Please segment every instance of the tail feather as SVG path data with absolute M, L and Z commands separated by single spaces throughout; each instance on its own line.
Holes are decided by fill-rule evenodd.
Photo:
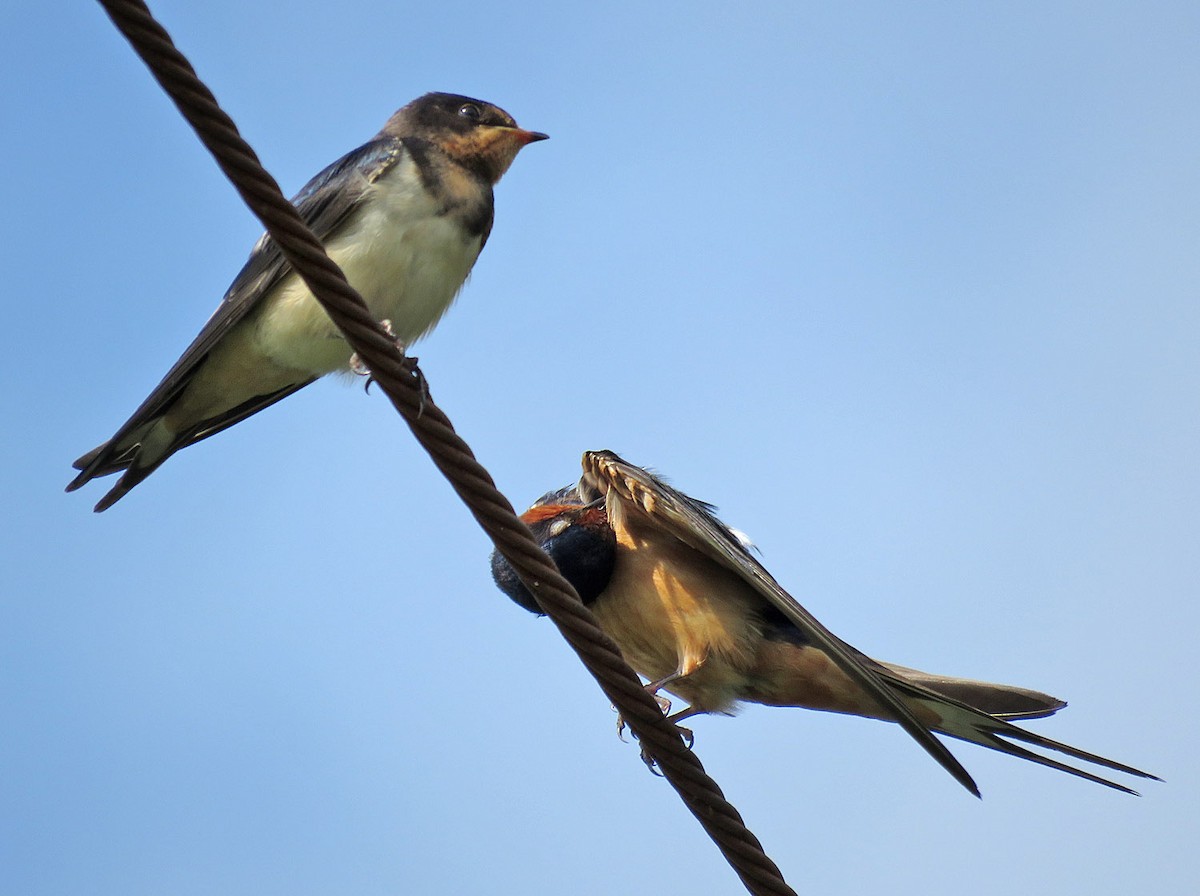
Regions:
M 129 467 L 136 457 L 138 446 L 136 442 L 123 450 L 117 450 L 112 442 L 106 442 L 77 459 L 72 466 L 80 472 L 65 489 L 69 492 L 76 490 L 92 479 L 113 474 Z
M 1152 780 L 1162 780 L 1154 775 L 1138 769 L 1042 736 L 1016 726 L 1002 718 L 988 713 L 901 676 L 888 676 L 901 693 L 924 712 L 932 714 L 937 720 L 930 727 L 943 734 L 1058 770 L 1129 794 L 1138 795 L 1136 791 L 1086 770 L 1069 765 L 1053 757 L 1043 755 L 1009 742 L 1006 738 L 1022 742 L 1129 775 Z
M 99 513 L 105 511 L 118 501 L 159 467 L 170 455 L 159 457 L 153 464 L 144 466 L 139 463 L 141 458 L 138 454 L 126 468 L 124 473 L 116 483 L 93 508 L 94 512 Z
M 124 471 L 119 480 L 94 507 L 95 512 L 101 512 L 109 508 L 166 461 L 182 445 L 179 437 L 168 429 L 160 418 L 118 440 L 114 438 L 77 459 L 73 466 L 81 471 L 65 489 L 69 492 L 76 490 L 92 479 Z
M 1067 705 L 1065 701 L 1031 689 L 970 679 L 938 675 L 894 664 L 875 661 L 894 676 L 961 703 L 994 717 L 1008 720 L 1042 718 L 1053 714 Z
M 117 483 L 93 508 L 97 513 L 106 510 L 152 473 L 176 452 L 222 431 L 313 382 L 315 377 L 292 384 L 267 395 L 256 396 L 214 417 L 199 421 L 189 428 L 177 433 L 168 428 L 164 413 L 160 412 L 148 416 L 140 409 L 111 440 L 86 453 L 74 462 L 73 467 L 81 471 L 66 488 L 67 492 L 77 490 L 92 479 L 125 471 Z
M 106 442 L 83 455 L 74 461 L 72 465 L 74 469 L 82 471 L 87 470 L 108 448 L 110 443 Z M 71 486 L 68 486 L 68 490 L 73 490 L 72 486 L 79 487 L 73 482 Z

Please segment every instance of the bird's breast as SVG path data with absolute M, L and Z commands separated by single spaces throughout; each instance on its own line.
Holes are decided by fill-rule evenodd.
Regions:
M 452 304 L 481 250 L 481 237 L 468 233 L 456 216 L 444 213 L 444 207 L 426 191 L 411 159 L 407 157 L 368 188 L 369 192 L 349 221 L 327 240 L 326 250 L 366 302 L 376 320 L 388 320 L 395 337 L 408 346 L 429 331 Z M 297 275 L 291 273 L 279 285 L 260 318 L 258 332 L 263 351 L 276 362 L 320 376 L 346 365 L 351 352 L 326 314 Z

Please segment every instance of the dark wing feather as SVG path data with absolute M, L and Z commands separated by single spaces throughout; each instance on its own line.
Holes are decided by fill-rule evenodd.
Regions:
M 108 442 L 77 460 L 74 467 L 84 471 L 70 486 L 77 487 L 92 477 L 121 470 L 126 464 L 121 462 L 129 447 L 123 442 L 167 410 L 213 348 L 274 286 L 293 270 L 276 243 L 264 233 L 226 293 L 220 305 L 190 345 L 137 410 Z M 366 189 L 401 158 L 406 150 L 398 138 L 378 138 L 344 155 L 312 178 L 292 199 L 301 217 L 318 238 L 325 242 L 347 219 L 366 193 Z M 180 439 L 172 451 L 200 440 L 240 421 L 296 390 L 291 389 L 266 395 L 240 406 L 218 420 L 208 421 L 203 429 Z

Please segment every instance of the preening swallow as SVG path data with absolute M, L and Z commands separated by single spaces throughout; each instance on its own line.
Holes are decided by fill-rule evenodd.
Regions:
M 1049 716 L 1066 705 L 1062 700 L 1028 689 L 933 674 L 873 660 L 834 635 L 788 594 L 752 555 L 743 537 L 717 519 L 711 506 L 686 495 L 609 451 L 584 453 L 579 483 L 545 495 L 521 517 L 637 673 L 649 681 L 651 694 L 663 688 L 690 704 L 670 717 L 675 722 L 701 713 L 728 712 L 741 702 L 804 707 L 898 722 L 971 793 L 980 794 L 971 777 L 933 731 L 1013 755 L 1128 793 L 1132 789 L 1010 742 L 1018 741 L 1136 777 L 1158 779 L 1145 772 L 1030 732 L 1010 722 Z M 492 553 L 492 573 L 499 587 L 526 610 L 542 612 L 504 557 Z
M 519 128 L 511 115 L 491 104 L 459 95 L 431 92 L 395 112 L 375 138 L 342 157 L 315 176 L 291 201 L 378 319 L 387 322 L 400 345 L 407 346 L 432 329 L 452 303 L 485 244 L 493 223 L 493 188 L 523 147 L 548 135 Z M 111 439 L 74 462 L 79 474 L 66 489 L 71 492 L 98 476 L 125 472 L 94 510 L 105 511 L 177 451 L 233 425 L 329 373 L 349 367 L 352 350 L 271 239 L 264 234 L 228 290 L 216 312 L 155 389 Z

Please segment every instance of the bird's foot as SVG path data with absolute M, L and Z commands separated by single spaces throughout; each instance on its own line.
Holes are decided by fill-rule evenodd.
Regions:
M 676 729 L 680 735 L 686 747 L 690 752 L 694 745 L 694 732 L 690 729 L 676 724 Z
M 616 711 L 616 707 L 612 705 L 611 709 L 617 713 L 616 727 L 619 740 L 624 743 L 627 743 L 624 733 L 627 727 L 627 724 L 624 719 L 623 715 Z
M 649 753 L 644 743 L 643 743 L 640 750 L 640 757 L 651 773 L 659 777 L 663 777 L 657 762 Z M 694 743 L 694 734 L 692 730 L 676 724 L 675 728 L 683 740 L 686 749 L 690 751 L 693 747 Z
M 403 366 L 407 374 L 414 378 L 418 394 L 417 420 L 421 417 L 427 404 L 432 404 L 432 398 L 428 382 L 419 366 L 419 359 L 413 356 L 405 355 Z
M 365 391 L 369 391 L 369 387 L 373 380 L 370 369 L 361 359 L 357 352 L 354 352 L 349 359 L 349 366 L 350 370 L 354 375 L 367 378 L 365 385 Z
M 432 398 L 427 381 L 419 367 L 419 359 L 407 354 L 407 345 L 401 340 L 396 338 L 390 320 L 384 319 L 379 322 L 386 333 L 394 339 L 394 344 L 403 357 L 402 368 L 406 374 L 414 378 L 419 393 L 417 417 L 421 416 L 427 403 L 432 403 Z M 364 391 L 368 393 L 371 386 L 376 380 L 369 367 L 356 352 L 351 355 L 349 365 L 351 372 L 365 378 Z
M 646 766 L 650 773 L 658 777 L 665 777 L 659 768 L 657 761 L 649 754 L 644 744 L 640 751 L 640 757 L 642 761 Z
M 664 716 L 668 714 L 672 708 L 672 704 L 669 699 L 653 692 L 654 683 L 645 686 L 655 700 Z M 627 725 L 622 715 L 618 712 L 617 719 L 617 731 L 619 739 L 623 742 L 625 742 L 624 732 Z M 617 708 L 613 705 L 612 709 L 615 713 Z
M 663 714 L 672 723 L 688 751 L 693 748 L 695 738 L 692 730 L 678 724 L 677 720 L 694 714 L 698 711 L 690 707 L 677 713 L 673 716 L 668 716 L 672 704 L 670 700 L 652 692 L 651 693 Z M 656 761 L 649 753 L 643 742 L 640 749 L 640 757 L 649 770 L 657 776 L 663 777 Z M 620 740 L 625 743 L 624 730 L 628 727 L 622 715 L 618 713 L 617 722 L 617 732 Z M 637 740 L 637 734 L 631 730 L 631 734 Z M 651 684 L 646 687 L 648 691 L 655 685 Z
M 369 391 L 369 387 L 375 380 L 369 367 L 361 358 L 357 352 L 351 355 L 349 362 L 349 368 L 353 374 L 367 378 L 364 387 L 364 391 Z M 396 338 L 390 319 L 384 319 L 378 322 L 381 327 L 392 340 L 402 355 L 406 355 L 407 347 L 404 342 Z

